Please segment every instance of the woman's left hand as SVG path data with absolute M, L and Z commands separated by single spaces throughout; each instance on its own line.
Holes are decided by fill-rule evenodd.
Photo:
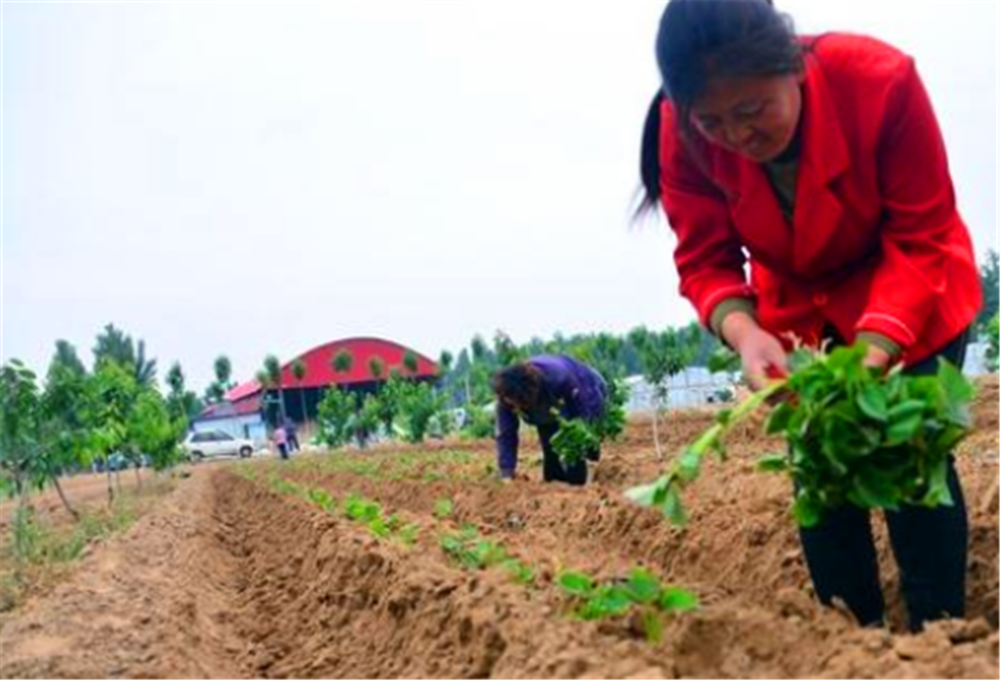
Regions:
M 869 345 L 863 362 L 866 367 L 881 369 L 887 369 L 891 360 L 891 355 L 884 349 L 875 345 Z

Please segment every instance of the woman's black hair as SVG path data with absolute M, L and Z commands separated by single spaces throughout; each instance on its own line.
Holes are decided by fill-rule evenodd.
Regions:
M 663 84 L 650 106 L 643 130 L 640 164 L 640 171 L 644 194 L 636 214 L 642 214 L 656 205 L 660 197 L 660 161 L 659 156 L 662 102 L 665 97 L 673 106 L 679 135 L 689 139 L 691 134 L 689 118 L 690 107 L 704 91 L 710 79 L 717 77 L 760 77 L 792 74 L 802 71 L 802 49 L 789 18 L 776 10 L 770 0 L 669 0 L 662 16 L 656 41 L 656 57 Z
M 536 405 L 542 392 L 541 373 L 536 367 L 528 362 L 522 362 L 497 371 L 492 377 L 492 386 L 495 393 L 498 397 L 504 397 L 522 406 L 530 407 Z

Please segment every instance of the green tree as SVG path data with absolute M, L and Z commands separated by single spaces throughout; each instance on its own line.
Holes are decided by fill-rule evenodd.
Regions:
M 440 375 L 445 376 L 451 371 L 454 364 L 454 355 L 450 352 L 444 349 L 440 354 L 438 363 L 439 373 Z
M 399 381 L 396 385 L 396 411 L 394 415 L 399 424 L 398 429 L 405 440 L 412 443 L 423 443 L 432 419 L 443 409 L 443 399 L 427 382 Z
M 174 362 L 167 373 L 166 382 L 169 390 L 166 400 L 166 405 L 171 419 L 176 422 L 183 421 L 182 431 L 186 431 L 190 422 L 200 414 L 202 406 L 195 393 L 186 389 L 186 380 L 180 362 Z
M 139 394 L 128 416 L 126 424 L 126 436 L 137 462 L 138 454 L 146 454 L 155 470 L 163 470 L 175 464 L 181 458 L 178 445 L 185 428 L 185 422 L 171 419 L 166 402 L 157 391 L 144 388 Z M 141 488 L 140 465 L 135 466 L 137 482 Z
M 417 354 L 410 350 L 406 350 L 403 355 L 402 363 L 405 369 L 409 374 L 414 375 L 417 373 L 419 366 Z
M 988 369 L 994 372 L 998 370 L 998 344 L 1000 344 L 1000 317 L 995 313 L 988 325 L 987 334 L 987 338 L 988 344 L 985 355 L 986 363 Z
M 108 324 L 98 336 L 93 351 L 95 358 L 95 372 L 101 364 L 110 361 L 117 363 L 130 372 L 139 386 L 150 387 L 155 384 L 156 372 L 156 359 L 146 359 L 144 340 L 140 340 L 136 344 L 131 337 L 112 324 Z
M 345 374 L 351 371 L 354 361 L 353 353 L 346 349 L 340 349 L 334 356 L 331 364 L 334 372 Z
M 264 361 L 264 369 L 268 378 L 268 382 L 277 392 L 280 421 L 282 424 L 287 420 L 282 381 L 282 369 L 279 359 L 274 355 L 268 355 Z
M 74 374 L 82 376 L 86 375 L 87 371 L 83 363 L 79 357 L 75 346 L 65 340 L 60 339 L 56 341 L 56 351 L 51 363 L 51 365 L 58 365 L 63 366 Z
M 998 312 L 1000 293 L 1000 257 L 995 250 L 991 249 L 987 251 L 986 261 L 980 266 L 980 277 L 983 294 L 983 305 L 977 317 L 977 325 L 981 330 L 986 330 L 990 321 Z
M 494 337 L 494 354 L 498 367 L 506 367 L 518 362 L 526 358 L 509 336 L 503 330 L 496 330 Z
M 365 448 L 370 437 L 376 433 L 379 425 L 382 408 L 378 395 L 368 393 L 363 399 L 354 417 L 353 428 L 353 434 L 360 448 Z
M 111 453 L 123 452 L 130 444 L 128 426 L 129 419 L 140 392 L 140 388 L 133 374 L 124 366 L 114 361 L 102 362 L 90 380 L 90 397 L 88 401 L 91 407 L 87 419 L 90 431 L 89 444 L 92 456 L 99 457 L 103 462 L 107 474 L 109 505 L 114 502 L 114 492 L 109 461 Z
M 0 367 L 0 470 L 4 489 L 16 494 L 22 507 L 27 507 L 29 490 L 40 487 L 44 484 L 46 473 L 39 454 L 42 443 L 39 439 L 40 425 L 40 398 L 35 374 L 16 358 Z
M 371 376 L 377 381 L 381 379 L 385 373 L 385 363 L 380 357 L 371 357 L 369 361 L 368 365 Z
M 48 474 L 65 508 L 75 518 L 79 517 L 68 501 L 59 482 L 59 475 L 77 465 L 89 465 L 89 445 L 90 429 L 87 421 L 89 405 L 88 375 L 80 373 L 72 363 L 65 363 L 57 350 L 57 354 L 50 363 L 44 390 L 40 402 L 41 416 L 40 429 L 41 443 L 46 453 L 44 463 Z
M 307 365 L 300 359 L 296 359 L 291 365 L 291 372 L 298 386 L 299 393 L 302 412 L 303 421 L 308 420 L 308 415 L 306 410 L 306 406 L 305 390 L 301 384 L 307 373 Z
M 225 355 L 220 355 L 215 360 L 213 365 L 216 381 L 226 390 L 232 389 L 235 385 L 231 382 L 232 372 L 232 365 L 230 359 Z
M 332 385 L 326 392 L 318 407 L 317 417 L 321 442 L 331 448 L 337 448 L 347 443 L 353 435 L 353 421 L 357 408 L 357 401 L 355 396 L 348 391 Z
M 654 410 L 652 416 L 654 443 L 658 457 L 662 460 L 664 456 L 658 433 L 658 419 L 668 401 L 669 391 L 668 385 L 670 377 L 679 373 L 688 365 L 697 346 L 697 338 L 683 332 L 670 328 L 658 333 L 641 327 L 630 332 L 630 339 L 638 349 L 644 378 L 652 389 Z

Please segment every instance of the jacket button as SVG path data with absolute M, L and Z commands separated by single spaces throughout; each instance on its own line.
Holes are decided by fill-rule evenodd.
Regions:
M 819 307 L 825 306 L 828 303 L 829 299 L 826 293 L 817 293 L 813 295 L 812 300 L 814 304 Z

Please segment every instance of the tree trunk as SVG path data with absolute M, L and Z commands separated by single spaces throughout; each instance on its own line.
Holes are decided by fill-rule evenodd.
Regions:
M 110 461 L 107 455 L 104 459 L 108 490 L 108 503 L 109 507 L 113 504 L 114 498 L 114 491 L 112 481 L 112 476 L 110 466 Z
M 27 541 L 28 534 L 25 523 L 30 521 L 29 487 L 22 479 L 15 477 L 15 486 L 17 490 L 18 500 L 14 525 L 15 554 L 19 570 L 28 556 L 29 548 Z
M 62 503 L 65 509 L 70 513 L 74 520 L 79 521 L 80 517 L 79 513 L 73 508 L 71 506 L 62 488 L 57 476 L 50 474 L 53 484 Z
M 655 448 L 658 460 L 663 461 L 664 459 L 664 455 L 661 446 L 658 434 L 658 417 L 660 410 L 658 399 L 657 402 L 654 406 L 652 417 L 652 425 Z
M 142 483 L 141 470 L 140 468 L 141 464 L 137 464 L 135 468 L 135 472 L 137 481 L 137 490 L 141 491 L 142 487 Z
M 300 386 L 300 399 L 302 407 L 302 419 L 303 425 L 308 421 L 308 417 L 306 403 L 306 399 L 304 389 Z
M 284 424 L 287 419 L 286 407 L 284 399 L 284 391 L 279 382 L 278 388 L 279 406 L 279 412 L 281 420 L 281 426 L 284 426 Z

